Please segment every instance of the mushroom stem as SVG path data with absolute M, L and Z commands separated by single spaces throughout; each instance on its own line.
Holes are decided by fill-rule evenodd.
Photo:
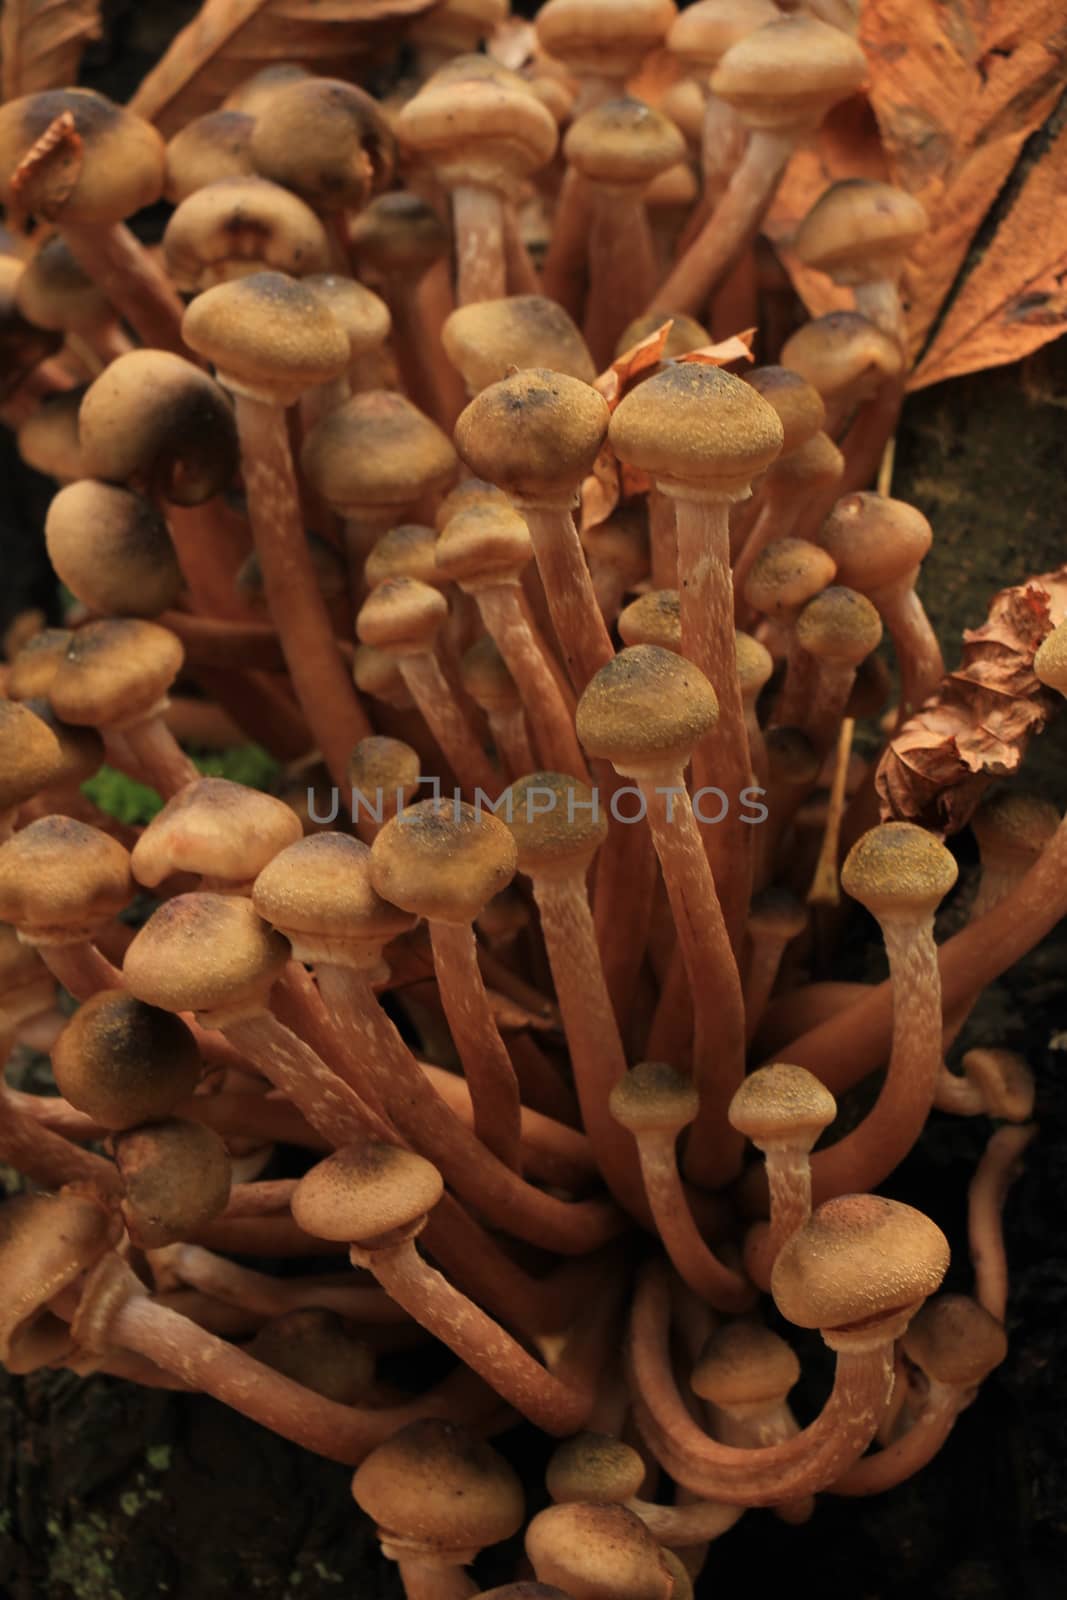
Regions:
M 294 689 L 334 780 L 344 790 L 348 785 L 348 763 L 354 746 L 372 731 L 337 645 L 309 552 L 290 451 L 284 409 L 238 393 L 236 407 L 249 507 L 268 603 L 277 626 Z
M 664 1505 L 634 1497 L 623 1503 L 640 1518 L 659 1543 L 671 1549 L 686 1550 L 689 1546 L 702 1544 L 720 1537 L 731 1529 L 744 1513 L 744 1507 L 696 1498 L 690 1503 L 679 1502 L 673 1505 Z
M 473 799 L 477 792 L 494 799 L 503 787 L 500 778 L 475 738 L 434 654 L 428 651 L 401 656 L 398 661 L 400 673 L 426 724 L 460 782 L 465 793 Z
M 133 327 L 146 346 L 170 351 L 189 359 L 189 353 L 180 335 L 184 306 L 170 280 L 124 223 L 115 223 L 109 226 L 63 221 L 59 231 L 78 264 L 96 282 L 116 311 Z
M 655 248 L 641 187 L 633 184 L 615 186 L 595 185 L 588 238 L 589 294 L 583 331 L 599 371 L 610 365 L 620 335 L 641 312 L 654 291 L 658 275 Z
M 102 989 L 123 987 L 123 976 L 89 940 L 65 944 L 40 944 L 37 948 L 48 969 L 62 986 L 77 1000 L 84 1001 Z
M 507 294 L 506 261 L 504 238 L 504 201 L 495 191 L 472 184 L 459 184 L 452 193 L 456 257 L 456 297 L 458 306 L 502 298 Z
M 470 1600 L 480 1592 L 465 1569 L 454 1565 L 444 1566 L 432 1561 L 425 1562 L 406 1555 L 398 1558 L 397 1569 L 403 1585 L 406 1600 Z
M 575 168 L 569 166 L 564 175 L 557 202 L 550 241 L 542 272 L 542 293 L 563 306 L 573 318 L 580 314 L 586 276 L 586 258 L 589 222 L 589 186 Z
M 945 673 L 941 649 L 928 617 L 914 588 L 914 573 L 908 580 L 871 592 L 869 597 L 880 613 L 891 636 L 901 678 L 901 690 L 898 725 L 902 725 L 938 687 Z
M 567 504 L 521 504 L 520 509 L 528 525 L 555 633 L 563 654 L 568 674 L 576 692 L 580 694 L 594 674 L 611 659 L 615 652 L 601 613 L 572 513 Z
M 167 800 L 187 784 L 199 778 L 199 771 L 174 738 L 163 719 L 163 707 L 159 713 L 121 730 L 123 736 L 138 764 L 143 770 L 150 784 Z
M 584 782 L 589 775 L 574 729 L 573 704 L 568 702 L 526 616 L 518 584 L 502 584 L 478 589 L 474 596 L 487 631 L 496 645 L 519 689 L 543 764 L 550 769 L 568 773 Z
M 962 1408 L 960 1386 L 939 1383 L 931 1379 L 923 1411 L 904 1433 L 876 1453 L 854 1463 L 839 1479 L 827 1486 L 829 1493 L 849 1497 L 863 1497 L 884 1492 L 912 1477 L 932 1460 L 947 1439 Z
M 322 1278 L 281 1279 L 241 1266 L 196 1245 L 182 1243 L 166 1251 L 166 1266 L 182 1283 L 228 1305 L 232 1305 L 270 1319 L 304 1307 L 326 1309 L 357 1322 L 388 1325 L 407 1322 L 406 1314 L 377 1288 L 354 1285 L 348 1274 Z
M 704 1302 L 722 1312 L 738 1314 L 751 1309 L 756 1297 L 752 1284 L 743 1276 L 720 1261 L 703 1239 L 691 1212 L 678 1169 L 675 1150 L 677 1134 L 656 1129 L 635 1132 L 645 1190 L 661 1241 L 673 1266 L 687 1286 Z
M 0 1078 L 0 1160 L 36 1184 L 49 1189 L 58 1189 L 66 1184 L 84 1183 L 103 1193 L 116 1194 L 121 1187 L 117 1172 L 112 1163 L 71 1143 L 60 1134 L 49 1129 L 15 1103 Z M 0 1036 L 0 1058 L 6 1055 L 12 1039 L 8 1036 Z
M 253 1016 L 223 1024 L 222 1032 L 302 1113 L 310 1125 L 334 1147 L 377 1130 L 369 1117 L 367 1108 L 350 1087 L 331 1070 L 308 1044 L 266 1011 Z
M 537 764 L 531 746 L 526 716 L 521 703 L 507 708 L 502 707 L 486 709 L 489 727 L 497 757 L 506 777 L 513 781 L 534 770 Z
M 1008 1191 L 1023 1171 L 1023 1154 L 1037 1132 L 1035 1124 L 998 1128 L 988 1143 L 968 1188 L 968 1235 L 970 1256 L 975 1275 L 974 1299 L 1000 1323 L 1005 1321 L 1008 1295 L 1008 1274 L 1003 1235 L 1003 1207 Z
M 520 1164 L 520 1099 L 514 1069 L 489 1005 L 478 962 L 474 931 L 470 923 L 454 924 L 433 920 L 429 925 L 436 974 L 445 1015 L 462 1064 L 474 1107 L 474 1128 L 479 1139 L 506 1165 L 518 1171 Z

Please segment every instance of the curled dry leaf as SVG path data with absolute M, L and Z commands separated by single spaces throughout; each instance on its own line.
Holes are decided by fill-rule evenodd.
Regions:
M 82 53 L 87 44 L 101 35 L 101 0 L 4 0 L 0 10 L 0 87 L 4 101 L 75 82 Z
M 621 463 L 605 440 L 590 476 L 584 481 L 581 500 L 581 531 L 597 526 L 607 520 L 621 500 L 647 491 L 651 485 L 647 475 Z M 668 319 L 661 327 L 619 356 L 594 384 L 613 412 L 630 388 L 660 363 L 674 321 Z M 755 332 L 754 328 L 678 357 L 678 361 L 722 367 L 738 361 L 751 361 Z
M 1044 687 L 1033 672 L 1033 658 L 1041 642 L 1067 612 L 1067 566 L 997 593 L 985 624 L 965 633 L 960 667 L 945 678 L 938 692 L 903 726 L 882 757 L 876 778 L 883 820 L 911 820 L 940 832 L 953 833 L 965 825 L 991 782 L 1017 770 L 1032 735 L 1041 731 L 1055 710 L 1059 697 Z
M 30 215 L 52 220 L 59 216 L 77 184 L 83 161 L 83 142 L 77 131 L 73 115 L 67 110 L 56 118 L 34 144 L 18 166 L 11 180 L 11 199 L 7 218 L 13 227 L 20 228 Z
M 354 76 L 356 68 L 381 51 L 395 50 L 398 20 L 428 10 L 433 0 L 206 0 L 191 23 L 176 37 L 155 68 L 146 76 L 130 103 L 132 110 L 153 123 L 168 138 L 192 119 L 215 108 L 234 88 L 260 70 L 280 61 L 296 61 L 326 76 Z

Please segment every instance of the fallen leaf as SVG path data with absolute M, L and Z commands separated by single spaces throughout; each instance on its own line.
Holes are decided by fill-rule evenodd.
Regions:
M 941 833 L 954 833 L 966 824 L 990 783 L 1017 770 L 1032 735 L 1041 731 L 1061 700 L 1043 685 L 1033 672 L 1033 658 L 1040 643 L 1067 612 L 1067 566 L 996 594 L 985 625 L 965 633 L 960 667 L 946 677 L 937 693 L 902 727 L 881 759 L 876 779 L 883 820 L 912 820 Z
M 913 390 L 952 377 L 1017 360 L 1067 331 L 1067 128 L 1030 170 L 1012 207 L 959 292 L 909 385 Z
M 1063 90 L 1067 34 L 1067 10 L 1059 0 L 909 0 L 865 0 L 859 38 L 869 62 L 869 96 L 882 136 L 892 180 L 922 200 L 931 224 L 908 262 L 902 287 L 910 349 L 914 358 L 945 302 L 979 225 L 1015 164 L 1025 139 L 1044 123 Z
M 74 116 L 68 111 L 60 114 L 33 145 L 10 178 L 10 199 L 7 218 L 14 229 L 21 229 L 30 215 L 52 221 L 59 216 L 77 185 L 83 162 L 83 142 L 77 131 Z
M 242 82 L 264 68 L 283 61 L 296 61 L 325 75 L 346 76 L 374 53 L 395 51 L 398 21 L 429 9 L 434 0 L 206 0 L 193 20 L 174 40 L 154 69 L 145 77 L 131 101 L 130 108 L 152 123 L 168 138 L 195 117 L 213 109 Z
M 0 9 L 0 85 L 3 101 L 65 85 L 75 82 L 82 53 L 87 44 L 101 35 L 101 0 L 4 0 Z

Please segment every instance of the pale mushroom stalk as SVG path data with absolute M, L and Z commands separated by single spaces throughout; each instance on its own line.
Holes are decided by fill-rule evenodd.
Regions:
M 1037 1130 L 1034 1124 L 996 1129 L 988 1143 L 968 1188 L 968 1239 L 970 1256 L 975 1275 L 975 1299 L 990 1315 L 1003 1324 L 1006 1315 L 1008 1294 L 1008 1271 L 1003 1238 L 1003 1208 L 1008 1192 L 1023 1170 L 1023 1157 Z
M 553 626 L 572 685 L 579 694 L 591 678 L 615 653 L 599 606 L 573 515 L 573 494 L 557 500 L 537 502 L 525 499 L 518 503 L 529 528 Z
M 778 977 L 784 953 L 791 941 L 802 933 L 807 924 L 807 915 L 797 900 L 786 890 L 770 889 L 757 894 L 752 901 L 748 925 L 748 953 L 743 982 L 746 1023 L 746 1042 L 751 1043 L 759 1026 Z
M 196 1245 L 180 1243 L 166 1250 L 166 1270 L 182 1283 L 219 1301 L 270 1318 L 307 1306 L 330 1310 L 359 1323 L 389 1325 L 406 1323 L 406 1314 L 378 1289 L 351 1283 L 351 1275 L 339 1273 L 326 1278 L 281 1279 L 243 1266 Z
M 497 192 L 471 184 L 460 184 L 451 191 L 456 243 L 456 304 L 463 305 L 501 298 L 507 293 L 504 202 Z
M 507 778 L 513 781 L 536 768 L 527 716 L 519 689 L 503 657 L 489 634 L 484 634 L 464 654 L 460 667 L 463 687 L 468 697 L 486 716 L 497 762 Z
M 475 597 L 481 617 L 519 688 L 541 759 L 550 769 L 572 773 L 579 780 L 587 779 L 588 773 L 573 727 L 573 705 L 564 694 L 526 615 L 518 584 L 500 584 L 474 589 Z

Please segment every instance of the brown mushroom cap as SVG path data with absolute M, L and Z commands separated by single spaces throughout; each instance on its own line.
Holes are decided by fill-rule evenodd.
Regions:
M 439 589 L 415 579 L 398 577 L 385 580 L 372 590 L 356 617 L 357 633 L 362 643 L 400 655 L 423 652 L 431 649 L 435 638 L 448 613 L 448 602 Z
M 762 614 L 773 617 L 784 617 L 803 606 L 832 582 L 836 574 L 835 562 L 829 553 L 804 539 L 788 538 L 772 542 L 756 559 L 745 582 L 744 595 L 746 602 Z
M 195 192 L 220 179 L 252 176 L 255 170 L 251 153 L 251 138 L 255 123 L 254 117 L 240 110 L 222 108 L 194 118 L 169 140 L 166 150 L 167 169 L 166 197 L 175 207 Z
M 428 80 L 396 117 L 395 130 L 401 144 L 432 166 L 435 176 L 446 188 L 469 183 L 511 193 L 520 181 L 547 164 L 555 150 L 559 133 L 555 119 L 518 76 L 478 55 L 458 57 Z
M 233 391 L 279 405 L 293 404 L 308 389 L 340 377 L 349 364 L 349 340 L 326 305 L 302 283 L 277 272 L 262 272 L 206 290 L 191 303 L 183 320 L 183 336 L 190 347 L 214 363 L 222 382 Z
M 302 837 L 300 822 L 289 806 L 273 796 L 221 778 L 209 777 L 192 781 L 177 792 L 143 830 L 131 854 L 132 871 L 139 882 L 153 889 L 174 873 L 191 873 L 240 885 L 250 882 L 278 853 Z
M 219 385 L 192 363 L 164 350 L 135 350 L 115 359 L 86 391 L 79 414 L 80 443 L 86 475 L 145 488 L 147 493 L 184 505 L 198 505 L 228 487 L 235 475 L 239 454 L 232 407 Z
M 106 990 L 93 995 L 79 1007 L 56 1040 L 52 1053 L 53 1069 L 60 1092 L 75 1106 L 106 1128 L 119 1130 L 166 1116 L 195 1091 L 202 1064 L 193 1036 L 182 1021 L 170 1013 L 144 1003 L 121 990 Z
M 855 667 L 880 644 L 882 636 L 882 621 L 874 605 L 860 592 L 840 585 L 832 585 L 808 602 L 797 618 L 795 629 L 798 645 L 821 661 Z
M 772 1147 L 810 1150 L 822 1132 L 834 1120 L 837 1108 L 834 1098 L 817 1077 L 803 1068 L 779 1062 L 752 1072 L 743 1081 L 731 1100 L 728 1115 L 731 1125 L 762 1150 Z
M 585 1431 L 565 1441 L 553 1451 L 546 1472 L 546 1485 L 551 1499 L 556 1503 L 582 1502 L 592 1504 L 621 1503 L 638 1495 L 646 1475 L 645 1463 L 637 1450 L 612 1435 Z
M 435 568 L 438 579 L 455 582 L 476 592 L 477 588 L 507 581 L 515 581 L 533 557 L 533 547 L 526 521 L 509 504 L 480 500 L 450 517 L 439 535 L 434 552 Z
M 984 796 L 971 819 L 971 828 L 977 840 L 983 861 L 1015 866 L 1025 871 L 1039 855 L 1057 831 L 1061 818 L 1057 807 L 1037 794 L 1014 787 L 991 791 Z
M 827 433 L 820 431 L 788 453 L 779 458 L 774 467 L 774 475 L 778 488 L 790 494 L 799 494 L 831 488 L 839 482 L 843 475 L 845 463 L 843 454 Z
M 61 236 L 55 235 L 45 241 L 28 260 L 15 288 L 16 303 L 24 316 L 37 326 L 45 329 L 88 333 L 112 321 L 114 314 L 105 294 L 80 265 Z
M 449 521 L 461 512 L 483 504 L 510 508 L 511 504 L 506 494 L 493 484 L 478 478 L 465 476 L 439 501 L 433 522 L 440 533 Z
M 900 344 L 862 314 L 850 310 L 829 313 L 803 324 L 786 342 L 781 352 L 781 362 L 805 377 L 826 400 L 857 400 L 871 396 L 886 379 L 898 377 L 903 369 L 903 356 Z
M 852 846 L 841 870 L 841 883 L 846 892 L 880 919 L 905 920 L 930 916 L 958 879 L 958 867 L 950 852 L 935 835 L 911 823 L 889 822 L 869 830 Z
M 567 875 L 588 865 L 607 836 L 608 822 L 593 791 L 585 784 L 569 774 L 539 771 L 523 777 L 507 790 L 503 813 L 516 845 L 519 871 L 532 876 L 550 876 L 555 870 Z
M 711 334 L 704 326 L 686 313 L 653 311 L 643 314 L 631 322 L 619 337 L 616 347 L 616 356 L 620 356 L 659 330 L 669 320 L 671 327 L 662 354 L 663 361 L 674 359 L 711 343 Z
M 268 112 L 277 93 L 297 81 L 308 78 L 311 74 L 307 68 L 298 63 L 290 61 L 277 61 L 272 63 L 247 77 L 226 95 L 222 103 L 223 109 L 241 111 L 255 119 Z
M 575 1600 L 669 1600 L 675 1585 L 657 1541 L 638 1517 L 623 1505 L 598 1505 L 567 1503 L 548 1507 L 533 1518 L 526 1531 L 525 1548 L 538 1578 L 562 1587 Z
M 895 280 L 902 270 L 906 256 L 926 230 L 927 218 L 923 205 L 909 192 L 887 183 L 861 177 L 837 181 L 822 193 L 803 219 L 793 239 L 793 249 L 801 261 L 826 273 L 838 284 L 860 284 L 886 279 Z
M 448 248 L 448 233 L 436 211 L 421 196 L 403 191 L 395 191 L 379 196 L 352 221 L 349 236 L 352 249 L 361 269 L 368 268 L 385 277 L 417 277 L 443 256 Z
M 717 1328 L 709 1337 L 692 1371 L 690 1381 L 693 1392 L 725 1410 L 782 1403 L 799 1378 L 801 1371 L 799 1360 L 786 1341 L 760 1323 L 744 1320 L 733 1320 Z
M 789 890 L 779 886 L 772 886 L 755 894 L 750 904 L 748 926 L 754 938 L 763 936 L 788 942 L 804 931 L 808 923 L 808 912 L 803 903 Z
M 270 271 L 286 273 L 299 278 L 328 269 L 329 245 L 323 224 L 300 196 L 262 177 L 222 177 L 188 194 L 173 213 L 164 232 L 163 247 L 169 273 L 180 288 L 194 293 L 247 275 Z
M 94 728 L 71 726 L 59 720 L 48 699 L 32 697 L 22 702 L 47 725 L 59 743 L 62 763 L 53 786 L 60 792 L 80 785 L 96 774 L 106 758 L 104 741 Z
M 679 14 L 667 37 L 667 47 L 691 68 L 713 69 L 731 46 L 753 31 L 778 18 L 780 14 L 772 0 L 698 0 Z
M 15 925 L 22 936 L 36 943 L 66 943 L 88 938 L 92 930 L 111 919 L 128 904 L 133 889 L 127 852 L 117 840 L 95 828 L 63 815 L 52 815 L 29 824 L 0 847 L 0 919 Z
M 361 693 L 399 708 L 410 709 L 415 704 L 400 674 L 399 661 L 395 654 L 362 643 L 357 645 L 353 657 L 353 680 Z
M 609 415 L 607 404 L 593 387 L 567 375 L 542 369 L 531 369 L 514 374 L 482 391 L 459 416 L 454 434 L 457 451 L 472 470 L 519 500 L 561 499 L 567 504 L 592 466 L 607 434 Z
M 769 365 L 754 368 L 746 373 L 743 380 L 752 386 L 775 409 L 783 428 L 782 458 L 818 435 L 824 424 L 826 415 L 824 401 L 816 388 L 799 373 L 783 366 Z
M 373 589 L 394 578 L 412 579 L 429 584 L 438 584 L 441 580 L 436 561 L 437 535 L 435 529 L 422 524 L 402 523 L 383 534 L 368 554 L 364 568 L 364 578 L 368 587 Z
M 774 662 L 772 655 L 761 642 L 742 630 L 735 630 L 735 648 L 737 675 L 743 699 L 752 700 L 757 696 L 773 674 Z
M 639 596 L 623 609 L 617 621 L 618 632 L 625 645 L 651 645 L 681 653 L 680 599 L 676 589 L 650 591 Z
M 668 366 L 628 392 L 612 415 L 609 435 L 613 451 L 626 463 L 649 473 L 660 486 L 679 485 L 711 498 L 744 499 L 753 478 L 766 469 L 779 454 L 784 434 L 777 412 L 748 384 L 716 367 L 687 363 Z
M 288 1312 L 265 1323 L 246 1347 L 248 1355 L 321 1395 L 340 1404 L 354 1405 L 365 1399 L 374 1377 L 375 1361 L 373 1350 L 343 1318 L 331 1311 L 310 1307 Z
M 691 1078 L 663 1062 L 641 1062 L 631 1069 L 614 1085 L 609 1098 L 610 1111 L 615 1120 L 634 1135 L 653 1132 L 675 1134 L 694 1120 L 699 1108 L 699 1095 Z
M 456 458 L 452 445 L 440 428 L 400 394 L 393 391 L 377 390 L 360 393 L 324 417 L 307 435 L 302 452 L 302 467 L 313 488 L 342 515 L 350 508 L 404 508 L 445 487 L 455 472 Z
M 584 530 L 581 536 L 582 545 L 591 563 L 615 573 L 622 584 L 624 592 L 631 590 L 648 578 L 650 567 L 650 546 L 648 522 L 644 508 L 637 505 L 625 505 L 616 508 L 610 516 Z
M 354 359 L 380 348 L 389 336 L 391 321 L 388 307 L 380 297 L 353 278 L 330 273 L 310 275 L 303 280 L 325 303 L 349 338 L 350 356 Z
M 1042 642 L 1034 656 L 1034 672 L 1041 682 L 1067 696 L 1067 623 L 1061 622 Z
M 409 745 L 395 738 L 371 735 L 360 741 L 354 748 L 349 764 L 349 778 L 354 794 L 364 797 L 368 805 L 375 807 L 380 803 L 383 813 L 408 802 L 417 791 L 422 777 L 422 762 L 417 752 Z
M 473 51 L 508 17 L 508 0 L 443 0 L 429 10 L 413 17 L 409 26 L 408 37 L 421 49 L 432 47 L 460 52 Z
M 506 378 L 512 369 L 540 368 L 561 372 L 591 385 L 597 373 L 583 335 L 565 309 L 556 302 L 539 295 L 515 295 L 500 299 L 478 302 L 458 308 L 444 321 L 441 336 L 446 355 L 464 380 L 472 395 Z
M 178 1118 L 168 1118 L 128 1129 L 114 1137 L 114 1157 L 123 1182 L 122 1210 L 132 1242 L 146 1249 L 158 1248 L 179 1241 L 220 1214 L 229 1203 L 232 1163 L 220 1134 L 200 1123 Z
M 132 112 L 89 89 L 54 89 L 10 101 L 0 109 L 0 202 L 10 208 L 15 201 L 13 181 L 22 161 L 58 118 L 69 113 L 79 142 L 77 163 L 43 161 L 17 196 L 19 207 L 29 215 L 49 220 L 64 218 L 72 223 L 106 225 L 118 222 L 161 198 L 165 174 L 165 145 L 155 128 Z
M 376 891 L 388 900 L 417 916 L 459 924 L 472 921 L 487 903 L 511 881 L 516 869 L 517 849 L 509 828 L 494 814 L 466 803 L 441 799 L 421 802 L 386 823 L 371 846 L 371 878 Z
M 673 0 L 550 0 L 537 11 L 535 22 L 539 44 L 551 56 L 575 72 L 608 77 L 627 77 L 637 68 L 646 55 L 663 43 L 678 13 Z
M 63 484 L 81 478 L 85 471 L 78 429 L 78 414 L 87 387 L 80 386 L 69 390 L 60 390 L 44 396 L 18 428 L 17 439 L 19 457 L 32 469 Z
M 283 850 L 260 872 L 253 890 L 253 903 L 258 913 L 291 941 L 301 960 L 329 960 L 330 953 L 351 942 L 382 946 L 411 929 L 415 918 L 379 896 L 371 881 L 369 847 L 353 837 L 334 832 L 323 832 L 303 839 Z
M 859 90 L 867 77 L 867 60 L 859 45 L 842 30 L 800 13 L 779 18 L 746 34 L 729 48 L 710 77 L 712 92 L 727 103 L 751 126 L 775 130 L 814 129 L 833 105 Z
M 143 719 L 157 710 L 182 666 L 184 651 L 176 636 L 156 623 L 130 618 L 91 621 L 76 631 L 52 681 L 48 696 L 57 715 L 65 722 L 100 727 L 127 726 Z
M 85 605 L 98 612 L 113 615 L 155 616 L 175 603 L 184 581 L 166 523 L 151 502 L 128 490 L 91 479 L 83 479 L 60 490 L 50 504 L 45 523 L 45 537 L 50 559 L 59 578 Z
M 267 994 L 289 958 L 289 945 L 265 924 L 245 897 L 202 893 L 184 894 L 163 903 L 142 926 L 126 951 L 123 968 L 128 989 L 138 998 L 169 1011 L 191 1010 L 249 1015 L 266 1007 Z
M 0 1310 L 0 1360 L 10 1373 L 26 1373 L 61 1357 L 72 1347 L 68 1327 L 46 1314 L 47 1303 L 91 1267 L 114 1245 L 118 1231 L 110 1212 L 89 1194 L 68 1187 L 57 1194 L 21 1193 L 0 1204 L 0 1277 L 5 1285 Z
M 54 734 L 32 710 L 21 703 L 0 698 L 0 814 L 20 805 L 57 781 L 62 773 L 62 756 L 58 741 Z
M 879 1324 L 916 1306 L 937 1290 L 949 1263 L 948 1245 L 940 1229 L 921 1213 L 908 1206 L 873 1194 L 839 1196 L 820 1205 L 806 1224 L 784 1244 L 773 1265 L 771 1289 L 779 1311 L 797 1326 L 842 1331 L 857 1324 Z
M 45 628 L 34 634 L 20 645 L 10 665 L 7 686 L 7 695 L 11 700 L 26 701 L 46 695 L 58 665 L 64 657 L 73 635 L 70 629 L 58 628 Z
M 931 547 L 932 531 L 929 522 L 919 510 L 905 502 L 869 492 L 857 492 L 839 499 L 819 535 L 821 546 L 833 557 L 840 582 L 863 593 L 869 593 L 914 574 Z
M 464 653 L 460 663 L 461 680 L 466 693 L 486 714 L 505 713 L 520 710 L 522 703 L 521 694 L 504 658 L 492 637 L 485 633 Z
M 698 668 L 682 656 L 649 644 L 625 648 L 594 675 L 578 702 L 576 721 L 578 736 L 589 755 L 608 760 L 625 772 L 660 763 L 685 764 L 697 743 L 714 727 L 718 719 L 718 701 L 714 689 Z
M 905 1355 L 935 1382 L 970 1389 L 981 1383 L 1006 1357 L 1009 1348 L 1004 1325 L 969 1295 L 941 1294 L 929 1300 L 916 1315 L 900 1341 Z
M 481 1591 L 480 1600 L 571 1600 L 562 1590 L 552 1585 L 542 1584 L 535 1581 L 525 1580 L 495 1588 L 489 1591 Z
M 314 1237 L 350 1243 L 368 1244 L 413 1230 L 438 1202 L 443 1193 L 443 1181 L 437 1169 L 420 1155 L 397 1146 L 368 1139 L 361 1143 L 344 1146 L 313 1166 L 298 1182 L 291 1197 L 291 1211 L 299 1227 Z
M 511 1537 L 521 1526 L 525 1510 L 522 1486 L 508 1463 L 485 1442 L 457 1424 L 429 1419 L 408 1424 L 366 1457 L 352 1479 L 352 1493 L 358 1505 L 376 1524 L 385 1554 L 416 1550 L 447 1563 L 449 1557 L 464 1565 L 477 1551 Z
M 605 101 L 579 116 L 571 125 L 564 139 L 563 150 L 568 161 L 589 183 L 644 187 L 657 176 L 682 160 L 685 154 L 685 141 L 677 127 L 663 114 L 639 99 L 626 96 Z
M 257 172 L 299 195 L 319 211 L 359 210 L 391 183 L 396 162 L 395 138 L 377 102 L 356 85 L 333 78 L 305 77 L 279 89 L 270 99 L 269 113 L 256 119 L 251 142 L 252 159 Z

